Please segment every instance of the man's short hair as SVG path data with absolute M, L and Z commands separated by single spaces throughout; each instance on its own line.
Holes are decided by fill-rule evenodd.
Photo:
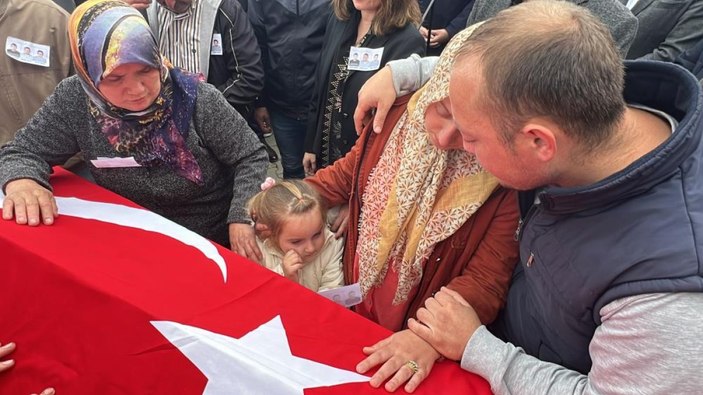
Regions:
M 622 94 L 624 86 L 624 65 L 609 30 L 586 9 L 564 1 L 534 0 L 506 9 L 477 28 L 461 49 L 455 61 L 458 66 L 469 57 L 478 59 L 482 70 L 483 82 L 480 94 L 494 125 L 508 143 L 529 118 L 544 116 L 555 122 L 570 136 L 578 140 L 586 153 L 609 141 L 625 111 L 625 104 Z

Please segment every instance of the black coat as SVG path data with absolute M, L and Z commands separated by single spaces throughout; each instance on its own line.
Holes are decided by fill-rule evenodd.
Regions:
M 334 15 L 330 17 L 320 58 L 315 74 L 315 89 L 309 116 L 305 147 L 305 152 L 314 153 L 320 158 L 322 142 L 325 101 L 332 72 L 341 51 L 348 54 L 350 49 L 350 45 L 355 41 L 360 16 L 360 12 L 355 12 L 348 21 L 340 21 Z M 384 48 L 381 60 L 381 67 L 391 60 L 408 58 L 413 53 L 424 55 L 425 49 L 425 43 L 416 26 L 409 24 L 403 28 L 397 29 L 384 36 L 372 36 L 365 41 L 364 47 L 373 48 Z M 344 82 L 341 106 L 341 130 L 342 138 L 340 150 L 344 154 L 352 148 L 357 138 L 353 120 L 353 114 L 358 101 L 357 94 L 364 83 L 373 75 L 376 71 L 350 71 L 348 76 Z
M 221 3 L 214 22 L 212 33 L 221 35 L 223 52 L 223 56 L 209 56 L 209 62 L 208 83 L 216 86 L 223 94 L 229 103 L 246 118 L 253 110 L 254 103 L 262 92 L 264 83 L 264 73 L 257 41 L 245 10 L 238 1 L 227 0 Z M 209 50 L 209 46 L 205 47 Z
M 290 0 L 286 1 L 264 0 L 249 0 L 248 14 L 261 49 L 262 61 L 266 77 L 264 91 L 258 105 L 274 108 L 296 118 L 307 118 L 310 103 L 315 85 L 314 74 L 322 46 L 327 22 L 331 13 L 330 0 Z
M 703 80 L 703 39 L 698 44 L 684 52 L 676 59 L 675 63 L 679 64 L 685 67 L 695 75 L 699 80 Z
M 450 38 L 466 27 L 466 22 L 473 6 L 475 0 L 434 0 L 433 9 L 428 12 L 422 25 L 434 29 L 447 29 Z M 423 15 L 432 0 L 419 0 L 419 4 Z

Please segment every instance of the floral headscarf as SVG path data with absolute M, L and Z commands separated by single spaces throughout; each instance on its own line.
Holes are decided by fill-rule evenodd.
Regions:
M 394 128 L 378 163 L 370 175 L 363 197 L 357 253 L 360 285 L 364 295 L 381 284 L 398 282 L 393 305 L 405 303 L 411 291 L 421 280 L 425 263 L 438 243 L 455 233 L 480 207 L 498 185 L 497 179 L 482 169 L 474 156 L 462 150 L 441 150 L 432 144 L 425 128 L 425 113 L 429 105 L 442 100 L 448 96 L 450 68 L 459 49 L 474 29 L 469 28 L 456 35 L 444 50 L 428 83 L 412 97 L 407 109 Z
M 197 184 L 202 184 L 202 173 L 197 161 L 186 145 L 190 124 L 196 101 L 199 76 L 174 68 L 160 53 L 155 39 L 146 21 L 136 9 L 120 1 L 110 0 L 90 0 L 76 8 L 69 21 L 69 36 L 73 60 L 82 85 L 89 98 L 90 111 L 105 136 L 118 153 L 133 156 L 141 166 L 154 166 L 165 164 L 181 176 Z M 146 109 L 136 112 L 117 107 L 110 103 L 99 90 L 102 80 L 116 68 L 125 64 L 140 64 L 160 70 L 161 90 L 155 101 Z

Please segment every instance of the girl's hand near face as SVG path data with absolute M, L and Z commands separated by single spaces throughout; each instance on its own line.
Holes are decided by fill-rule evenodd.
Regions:
M 298 282 L 298 274 L 299 270 L 303 268 L 304 264 L 302 259 L 298 253 L 293 250 L 289 250 L 285 255 L 282 263 L 282 267 L 285 277 L 293 281 Z

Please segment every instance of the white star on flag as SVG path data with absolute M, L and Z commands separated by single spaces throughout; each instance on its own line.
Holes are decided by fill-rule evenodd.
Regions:
M 368 382 L 369 377 L 292 355 L 280 316 L 276 316 L 270 321 L 262 325 L 239 339 L 215 333 L 199 328 L 168 321 L 151 321 L 152 325 L 198 367 L 209 380 L 202 395 L 241 394 L 304 395 L 304 389 L 358 382 Z

